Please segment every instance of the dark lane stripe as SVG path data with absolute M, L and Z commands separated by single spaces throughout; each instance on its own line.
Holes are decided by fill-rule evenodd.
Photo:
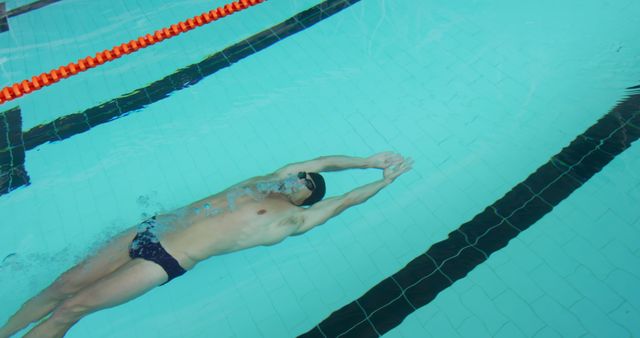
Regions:
M 199 82 L 206 77 L 217 72 L 286 38 L 307 28 L 360 0 L 334 0 L 324 2 L 305 11 L 281 23 L 210 56 L 198 63 L 190 65 L 145 87 L 137 89 L 118 98 L 113 99 L 95 107 L 90 108 L 82 112 L 61 117 L 49 123 L 37 126 L 26 132 L 24 137 L 25 149 L 30 150 L 46 142 L 53 142 L 62 140 L 86 131 L 98 125 L 117 119 L 167 97 L 176 91 L 182 90 Z
M 29 184 L 29 178 L 24 166 L 25 158 L 25 152 L 22 140 L 22 122 L 19 108 L 15 108 L 0 114 L 0 195 L 4 194 L 21 186 Z
M 215 73 L 292 35 L 312 26 L 321 21 L 360 1 L 361 0 L 327 0 L 300 13 L 281 23 L 248 38 L 208 57 L 198 63 L 190 65 L 149 85 L 80 112 L 61 117 L 49 123 L 39 125 L 34 127 L 22 135 L 23 143 L 21 149 L 31 150 L 47 142 L 56 142 L 87 131 L 96 126 L 118 119 L 167 97 L 176 91 L 182 90 L 199 82 L 204 78 Z M 0 196 L 18 187 L 12 186 L 4 190 L 0 185 Z M 13 168 L 11 167 L 0 170 L 0 176 L 7 174 Z M 0 132 L 0 139 L 4 136 Z
M 9 27 L 8 18 L 12 17 L 32 11 L 38 9 L 56 2 L 61 0 L 40 0 L 29 4 L 18 7 L 7 12 L 6 7 L 4 2 L 0 2 L 0 33 L 8 31 Z
M 493 253 L 507 245 L 509 241 L 535 223 L 627 148 L 640 136 L 640 93 L 633 93 L 591 127 L 522 182 L 518 184 L 504 196 L 468 222 L 449 234 L 448 238 L 431 246 L 426 252 L 417 257 L 396 273 L 385 279 L 359 298 L 336 311 L 312 329 L 299 337 L 377 337 L 396 327 L 411 313 L 430 302 L 440 293 L 484 261 Z
M 8 19 L 6 11 L 5 3 L 4 2 L 0 2 L 0 33 L 5 32 L 9 30 Z
M 61 1 L 59 0 L 40 0 L 29 4 L 24 5 L 8 11 L 8 17 L 12 17 L 32 11 L 46 6 Z

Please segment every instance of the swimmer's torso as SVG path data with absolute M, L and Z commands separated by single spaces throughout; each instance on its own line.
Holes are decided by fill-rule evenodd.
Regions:
M 260 245 L 269 245 L 277 243 L 296 232 L 300 222 L 295 219 L 294 212 L 298 207 L 289 202 L 283 195 L 274 193 L 252 194 L 258 190 L 255 185 L 265 181 L 265 176 L 248 180 L 217 194 L 191 204 L 172 213 L 158 215 L 156 219 L 159 225 L 158 236 L 163 246 L 171 253 L 181 257 L 175 257 L 188 269 L 199 261 L 214 255 L 222 254 Z

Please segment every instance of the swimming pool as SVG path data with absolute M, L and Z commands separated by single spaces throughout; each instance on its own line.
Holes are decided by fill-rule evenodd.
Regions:
M 19 168 L 12 190 L 0 196 L 0 258 L 5 258 L 0 272 L 1 322 L 27 299 L 111 235 L 155 213 L 182 206 L 246 178 L 275 170 L 284 164 L 329 154 L 367 155 L 391 149 L 416 158 L 416 168 L 374 198 L 301 237 L 291 238 L 276 246 L 258 248 L 209 259 L 188 274 L 129 303 L 87 316 L 71 330 L 68 337 L 201 337 L 378 336 L 400 337 L 447 336 L 639 336 L 640 294 L 636 287 L 640 278 L 639 149 L 631 144 L 638 136 L 638 90 L 626 88 L 638 85 L 638 44 L 633 20 L 640 12 L 640 6 L 632 1 L 611 3 L 585 2 L 579 8 L 548 2 L 517 4 L 508 2 L 452 4 L 371 0 L 318 2 L 290 0 L 265 3 L 0 106 L 6 135 L 22 135 L 24 162 L 19 164 L 20 141 L 9 143 L 11 165 Z M 0 34 L 0 74 L 3 87 L 223 4 L 203 1 L 164 2 L 148 1 L 99 3 L 64 0 L 8 18 L 6 31 Z M 379 171 L 327 173 L 328 195 L 338 194 L 379 178 Z M 229 47 L 244 41 L 261 45 L 248 54 Z M 222 50 L 225 57 L 241 54 L 244 58 L 216 67 Z M 31 1 L 6 1 L 7 12 Z M 208 69 L 210 75 L 192 73 L 194 63 Z M 327 14 L 314 19 L 312 8 L 327 10 Z M 269 39 L 274 30 L 287 38 Z

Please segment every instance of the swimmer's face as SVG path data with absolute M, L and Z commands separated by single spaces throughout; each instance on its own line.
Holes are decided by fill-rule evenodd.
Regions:
M 297 176 L 298 178 L 304 185 L 309 191 L 313 191 L 316 188 L 315 183 L 311 178 L 306 172 L 299 172 Z

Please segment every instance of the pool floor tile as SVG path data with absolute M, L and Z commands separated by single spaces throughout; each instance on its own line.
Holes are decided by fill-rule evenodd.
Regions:
M 546 295 L 539 299 L 531 304 L 531 305 L 538 316 L 549 326 L 559 333 L 563 337 L 574 337 L 583 335 L 589 333 L 580 322 L 576 316 L 567 312 L 567 309 Z M 559 316 L 559 313 L 564 314 Z
M 597 337 L 620 337 L 627 336 L 630 332 L 626 329 L 620 326 L 610 319 L 606 313 L 601 310 L 595 305 L 587 300 L 583 299 L 573 305 L 570 309 L 580 320 L 583 326 L 586 328 L 590 335 Z

